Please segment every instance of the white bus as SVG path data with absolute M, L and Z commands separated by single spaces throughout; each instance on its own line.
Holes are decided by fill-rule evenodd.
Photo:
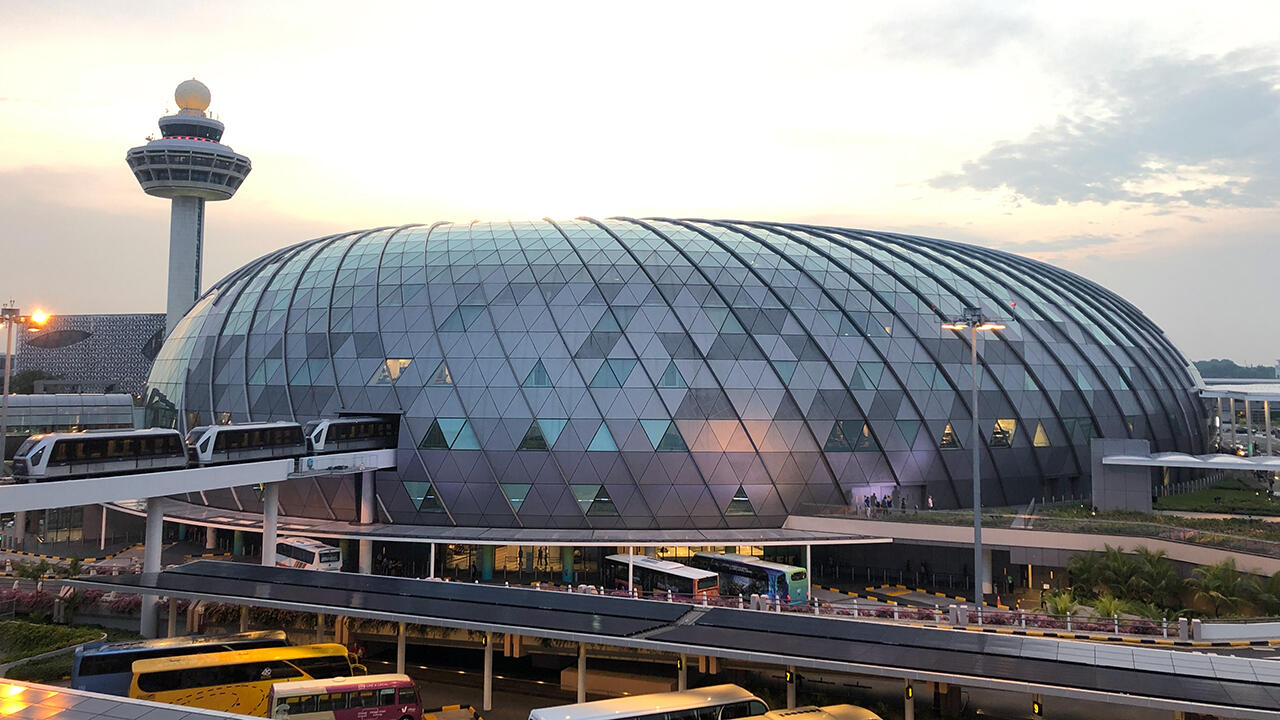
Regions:
M 757 718 L 752 718 L 748 720 L 883 720 L 879 715 L 865 708 L 847 704 L 842 704 L 822 707 L 810 706 L 786 710 L 776 710 L 770 711 Z
M 648 694 L 537 709 L 530 713 L 529 720 L 732 720 L 765 714 L 769 709 L 762 700 L 739 686 L 730 684 L 722 684 L 684 691 Z
M 277 543 L 275 554 L 275 566 L 301 569 L 335 571 L 342 569 L 342 558 L 340 549 L 309 538 L 292 537 L 280 539 Z

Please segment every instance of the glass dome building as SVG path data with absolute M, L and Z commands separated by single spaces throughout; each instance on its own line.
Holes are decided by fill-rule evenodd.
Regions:
M 771 223 L 617 219 L 387 227 L 320 238 L 275 251 L 230 274 L 204 294 L 167 340 L 152 370 L 146 403 L 151 424 L 185 427 L 208 423 L 309 419 L 346 413 L 395 415 L 400 419 L 399 468 L 377 477 L 380 511 L 397 523 L 475 527 L 586 528 L 718 528 L 778 526 L 790 512 L 860 502 L 866 495 L 901 498 L 906 505 L 964 506 L 971 495 L 969 336 L 940 327 L 971 305 L 1008 324 L 979 343 L 983 497 L 990 506 L 1023 503 L 1036 496 L 1087 493 L 1091 437 L 1146 438 L 1154 451 L 1201 452 L 1205 441 L 1194 370 L 1154 323 L 1117 295 L 1066 271 L 1015 255 L 941 240 L 840 228 Z M 338 518 L 353 505 L 349 481 L 322 478 L 290 481 L 280 500 L 292 515 Z M 205 501 L 230 508 L 234 499 L 209 494 Z

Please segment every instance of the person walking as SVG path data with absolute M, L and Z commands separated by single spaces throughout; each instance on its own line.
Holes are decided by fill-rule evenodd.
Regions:
M 934 501 L 931 494 L 927 498 L 927 509 L 931 511 L 934 507 Z

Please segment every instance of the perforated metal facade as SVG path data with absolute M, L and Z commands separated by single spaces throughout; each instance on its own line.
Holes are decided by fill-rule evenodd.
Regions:
M 1150 438 L 1154 450 L 1199 450 L 1203 429 L 1188 363 L 1149 319 L 1116 295 L 1073 274 L 1015 255 L 938 240 L 827 227 L 679 220 L 581 219 L 564 222 L 443 224 L 377 229 L 316 239 L 272 253 L 229 275 L 201 298 L 166 343 L 151 373 L 148 407 L 153 424 L 302 420 L 348 411 L 401 414 L 401 464 L 376 485 L 382 510 L 397 522 L 489 526 L 642 528 L 768 526 L 807 506 L 855 503 L 868 493 L 904 498 L 907 505 L 958 506 L 971 495 L 968 336 L 939 327 L 971 304 L 1008 323 L 1007 330 L 986 334 L 980 346 L 984 497 L 992 506 L 1085 488 L 1093 436 Z M 290 493 L 286 512 L 333 518 L 349 506 L 349 491 L 319 484 Z

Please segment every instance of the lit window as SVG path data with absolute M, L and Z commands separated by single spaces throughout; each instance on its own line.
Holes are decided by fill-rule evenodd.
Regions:
M 989 446 L 994 448 L 1001 447 L 1007 448 L 1012 446 L 1013 437 L 1016 430 L 1016 420 L 1012 419 L 997 419 L 993 427 L 992 434 L 990 439 Z

